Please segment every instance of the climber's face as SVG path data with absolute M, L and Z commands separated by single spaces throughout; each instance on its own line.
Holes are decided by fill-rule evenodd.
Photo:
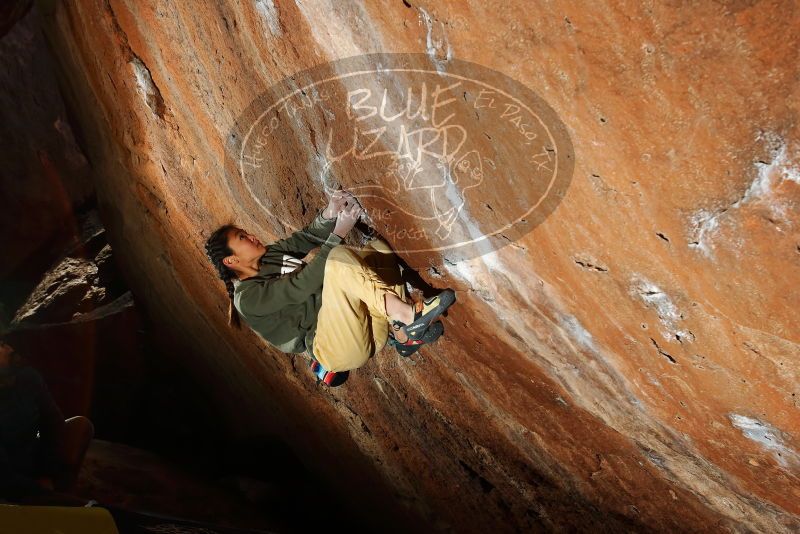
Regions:
M 226 265 L 238 271 L 239 265 L 250 265 L 259 258 L 266 252 L 266 247 L 253 235 L 248 233 L 241 229 L 229 229 L 227 242 L 234 255 L 228 256 L 223 260 Z

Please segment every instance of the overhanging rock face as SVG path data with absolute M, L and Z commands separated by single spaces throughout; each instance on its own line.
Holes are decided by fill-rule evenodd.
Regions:
M 800 177 L 798 132 L 800 12 L 792 2 L 710 2 L 684 7 L 557 2 L 278 2 L 155 3 L 113 1 L 39 5 L 84 137 L 109 238 L 134 292 L 163 329 L 166 341 L 186 348 L 185 363 L 202 372 L 242 433 L 259 427 L 279 432 L 363 507 L 443 530 L 465 531 L 550 529 L 787 532 L 800 528 L 800 416 L 798 410 L 800 235 L 797 224 Z M 363 199 L 375 223 L 430 284 L 458 289 L 458 302 L 445 319 L 446 338 L 407 361 L 385 350 L 336 390 L 316 389 L 302 359 L 273 352 L 254 333 L 226 327 L 227 296 L 204 255 L 204 239 L 219 224 L 234 221 L 267 242 L 307 223 L 333 181 L 349 188 L 381 187 L 396 194 Z M 462 60 L 497 73 L 497 79 L 469 76 L 452 122 L 406 117 L 426 158 L 385 160 L 403 152 L 377 132 L 381 100 L 335 108 L 367 83 L 396 97 L 423 83 L 393 64 L 372 65 L 374 75 L 353 86 L 342 63 L 331 63 L 331 90 L 302 93 L 310 107 L 269 109 L 291 90 L 306 88 L 311 68 L 355 55 L 401 53 L 416 66 L 427 60 L 427 88 L 463 72 Z M 543 123 L 478 107 L 479 81 L 496 90 L 523 86 L 534 96 L 518 96 Z M 526 210 L 547 194 L 538 170 L 545 160 L 569 169 L 545 218 Z M 430 175 L 446 177 L 427 214 L 415 210 L 429 190 L 410 187 Z M 253 102 L 266 104 L 261 139 L 236 136 L 260 119 Z M 452 245 L 482 234 L 493 234 L 470 253 Z M 524 132 L 537 134 L 539 153 L 524 150 Z M 260 172 L 236 174 L 248 154 Z M 342 132 L 361 136 L 349 153 Z M 365 157 L 378 148 L 392 150 L 389 156 Z M 258 143 L 258 152 L 242 151 L 248 141 Z

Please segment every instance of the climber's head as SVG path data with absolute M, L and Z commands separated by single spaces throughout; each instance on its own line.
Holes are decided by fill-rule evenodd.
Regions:
M 266 251 L 266 247 L 253 235 L 248 233 L 243 230 L 236 227 L 232 227 L 227 230 L 227 245 L 232 254 L 224 258 L 224 264 L 238 273 L 241 272 L 239 265 L 251 265 L 253 261 L 263 256 Z
M 245 232 L 236 226 L 228 224 L 220 227 L 206 240 L 206 254 L 214 266 L 218 275 L 224 282 L 230 299 L 229 316 L 229 324 L 238 327 L 240 326 L 239 316 L 233 304 L 234 288 L 233 281 L 238 278 L 240 273 L 244 272 L 240 266 L 249 265 L 265 253 L 266 249 L 254 236 Z

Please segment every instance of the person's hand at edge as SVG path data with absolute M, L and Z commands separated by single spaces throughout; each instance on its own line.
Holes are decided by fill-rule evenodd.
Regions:
M 333 233 L 344 239 L 353 227 L 364 210 L 355 200 L 347 204 L 339 213 L 336 224 L 334 228 Z
M 326 219 L 334 219 L 346 205 L 347 201 L 355 201 L 353 194 L 345 190 L 337 190 L 332 195 L 327 206 L 322 213 L 322 217 Z

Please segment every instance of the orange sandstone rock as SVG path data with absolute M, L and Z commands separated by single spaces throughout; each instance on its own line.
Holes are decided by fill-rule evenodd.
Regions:
M 554 2 L 278 1 L 179 3 L 91 1 L 40 5 L 48 37 L 61 63 L 68 101 L 84 132 L 110 242 L 137 297 L 176 346 L 182 346 L 241 429 L 262 428 L 280 431 L 362 508 L 441 530 L 738 531 L 788 532 L 800 528 L 798 361 L 800 142 L 798 131 L 800 14 L 793 2 L 707 2 L 694 5 Z M 460 299 L 445 320 L 446 338 L 406 361 L 385 350 L 336 390 L 316 389 L 301 358 L 276 353 L 250 331 L 234 332 L 225 325 L 227 298 L 203 252 L 203 241 L 217 225 L 232 220 L 268 241 L 304 224 L 324 201 L 324 186 L 310 169 L 327 131 L 321 113 L 281 117 L 282 140 L 264 144 L 261 155 L 271 170 L 251 186 L 273 217 L 245 202 L 226 165 L 237 120 L 257 98 L 294 73 L 338 59 L 372 53 L 423 53 L 431 72 L 447 75 L 459 59 L 508 75 L 538 95 L 562 121 L 574 155 L 571 183 L 554 211 L 541 223 L 486 253 L 459 258 L 435 251 L 425 255 L 421 275 L 435 287 L 454 286 Z M 462 213 L 482 232 L 529 192 L 524 184 L 500 179 L 522 171 L 504 145 L 484 137 L 479 147 L 503 157 L 504 170 L 492 185 L 496 213 L 471 199 Z M 347 186 L 385 178 L 385 165 L 365 158 L 338 179 Z M 418 217 L 398 215 L 398 226 L 424 228 Z M 389 72 L 386 87 L 405 78 Z M 470 140 L 483 135 L 473 124 Z

